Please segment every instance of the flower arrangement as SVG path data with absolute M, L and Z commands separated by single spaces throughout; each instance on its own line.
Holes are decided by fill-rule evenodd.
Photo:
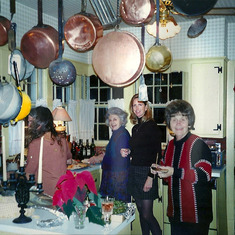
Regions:
M 80 173 L 76 173 L 69 170 L 67 170 L 66 174 L 61 176 L 58 181 L 56 187 L 57 189 L 54 194 L 53 199 L 53 206 L 59 206 L 63 212 L 68 216 L 68 220 L 72 213 L 76 211 L 75 207 L 78 207 L 84 204 L 85 199 L 88 197 L 95 202 L 89 206 L 85 215 L 89 218 L 89 222 L 93 222 L 99 224 L 104 225 L 104 220 L 103 222 L 101 208 L 97 206 L 100 203 L 95 184 L 92 174 L 88 171 L 84 171 Z

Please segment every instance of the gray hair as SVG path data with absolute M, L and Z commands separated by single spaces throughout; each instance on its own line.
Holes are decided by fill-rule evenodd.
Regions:
M 116 115 L 120 118 L 121 122 L 121 126 L 125 126 L 127 122 L 127 118 L 128 114 L 124 111 L 121 109 L 117 107 L 112 107 L 108 109 L 106 114 L 105 117 L 105 123 L 108 127 L 109 125 L 109 116 L 112 115 Z

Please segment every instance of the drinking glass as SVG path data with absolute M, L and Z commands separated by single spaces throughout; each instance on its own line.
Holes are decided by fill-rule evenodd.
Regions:
M 85 224 L 86 210 L 86 206 L 82 205 L 80 206 L 76 206 L 75 208 L 76 212 L 74 214 L 74 218 L 75 228 L 78 229 L 83 229 Z
M 108 196 L 102 200 L 102 212 L 103 218 L 105 222 L 105 227 L 107 227 L 111 221 L 110 221 L 112 213 L 113 214 L 114 198 L 108 197 Z

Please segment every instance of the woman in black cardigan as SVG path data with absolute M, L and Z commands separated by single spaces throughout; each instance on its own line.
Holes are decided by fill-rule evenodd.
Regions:
M 149 235 L 150 231 L 154 235 L 162 234 L 160 227 L 156 219 L 153 214 L 153 203 L 154 199 L 158 198 L 158 191 L 157 176 L 155 180 L 153 175 L 150 171 L 150 167 L 152 163 L 156 163 L 156 158 L 161 156 L 161 136 L 160 129 L 152 118 L 152 113 L 150 108 L 148 102 L 143 102 L 138 100 L 138 93 L 131 98 L 129 109 L 130 109 L 130 121 L 135 125 L 132 130 L 132 135 L 129 142 L 130 146 L 131 165 L 130 170 L 128 188 L 130 194 L 134 197 L 139 213 L 142 232 L 143 235 Z

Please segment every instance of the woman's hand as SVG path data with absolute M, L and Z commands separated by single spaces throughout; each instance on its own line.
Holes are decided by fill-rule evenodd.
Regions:
M 162 178 L 167 178 L 173 175 L 174 171 L 174 168 L 173 167 L 165 166 L 160 166 L 160 169 L 158 170 L 157 171 L 159 177 Z
M 126 148 L 122 148 L 120 151 L 121 156 L 123 157 L 127 157 L 130 153 L 130 149 Z
M 143 188 L 143 191 L 146 192 L 147 192 L 152 188 L 153 178 L 152 178 L 148 176 L 148 177 Z
M 105 153 L 103 152 L 102 151 L 99 155 L 91 157 L 92 158 L 88 158 L 90 159 L 88 160 L 90 164 L 94 164 L 101 163 L 103 160 Z
M 165 166 L 161 166 L 156 164 L 152 164 L 151 167 L 151 173 L 155 175 L 157 174 L 160 178 L 166 178 L 173 175 L 174 171 L 174 168 L 173 167 Z

